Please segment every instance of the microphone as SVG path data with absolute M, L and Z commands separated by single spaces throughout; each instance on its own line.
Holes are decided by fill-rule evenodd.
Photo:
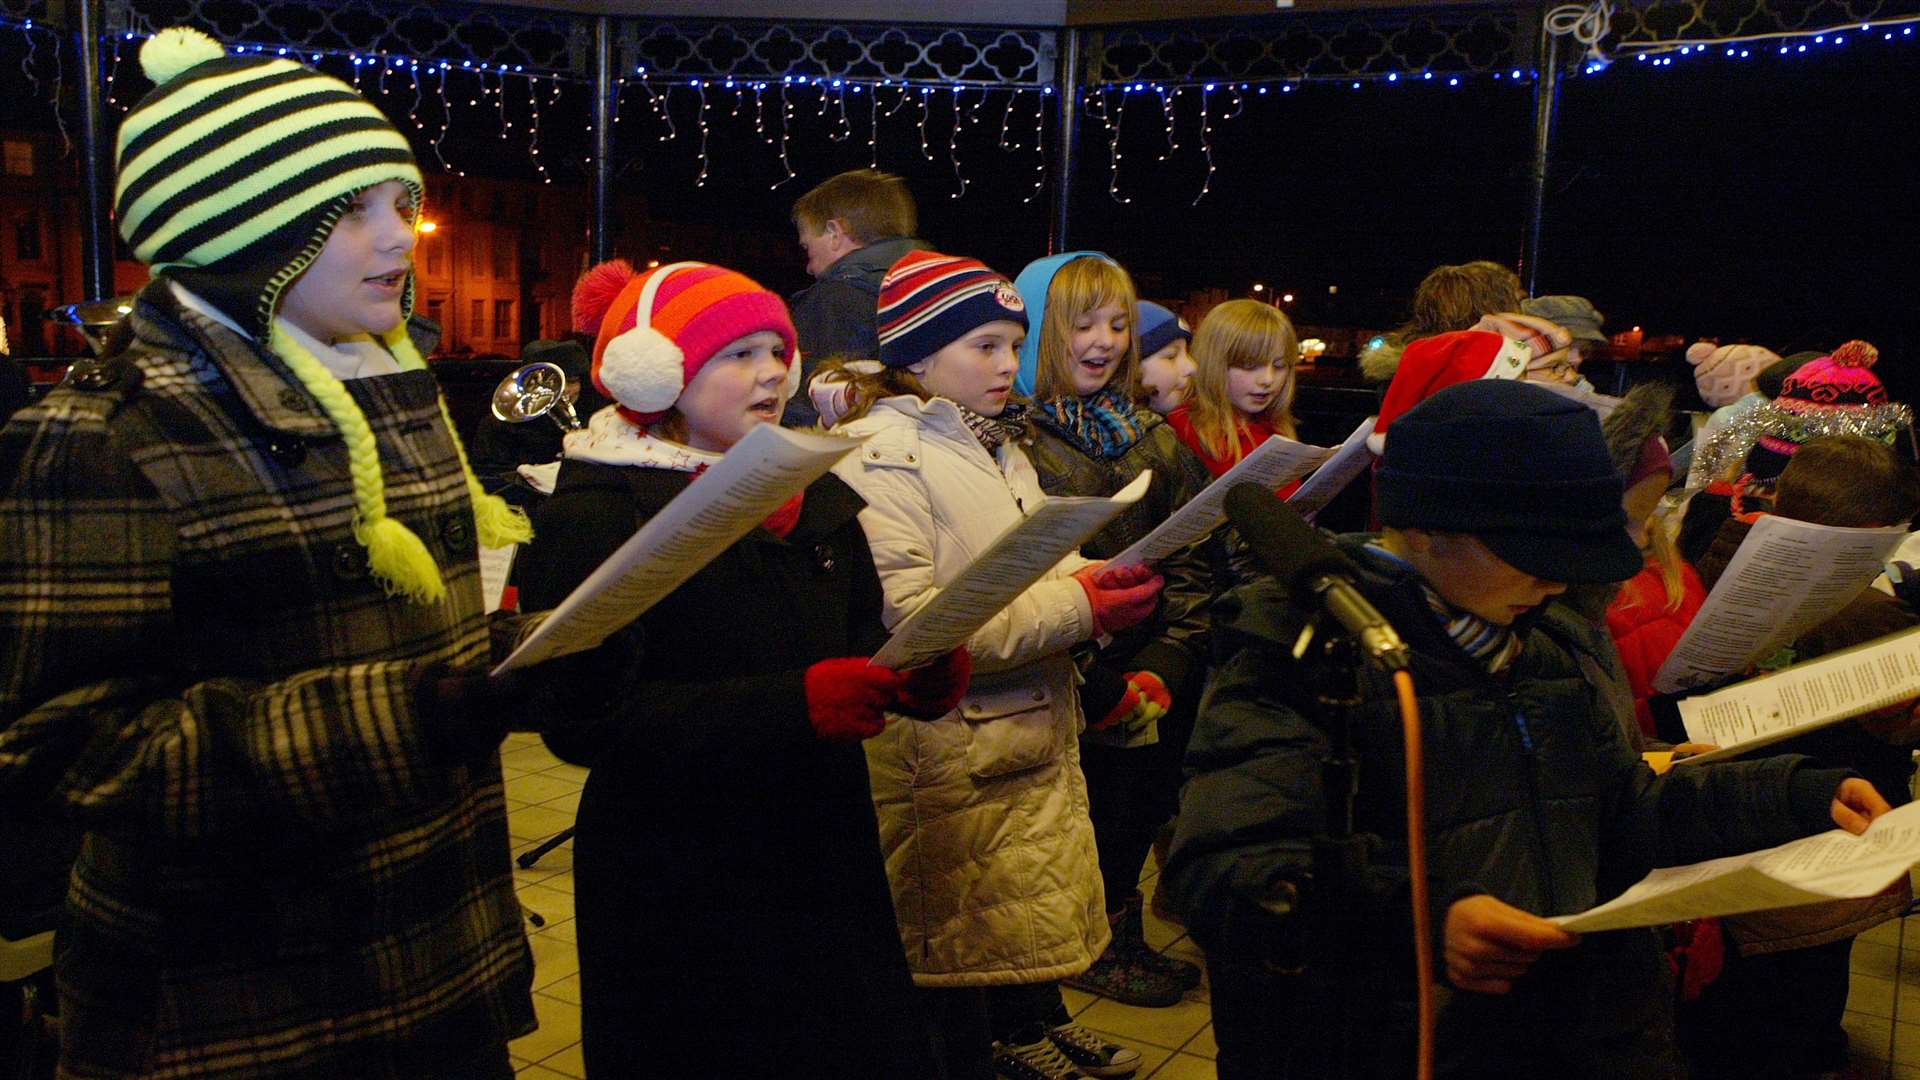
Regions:
M 1263 485 L 1253 482 L 1235 484 L 1223 498 L 1227 518 L 1234 524 L 1262 567 L 1293 590 L 1304 589 L 1317 596 L 1324 611 L 1351 633 L 1368 659 L 1387 671 L 1406 670 L 1410 659 L 1408 648 L 1387 619 L 1379 613 L 1352 582 L 1359 569 L 1350 558 Z

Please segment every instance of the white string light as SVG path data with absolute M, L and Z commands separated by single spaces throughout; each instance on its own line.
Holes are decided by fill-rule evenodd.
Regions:
M 1215 84 L 1205 84 L 1201 94 L 1200 123 L 1200 145 L 1206 165 L 1206 172 L 1200 192 L 1190 205 L 1197 205 L 1210 192 L 1211 180 L 1216 168 L 1211 140 L 1210 96 Z
M 954 192 L 950 193 L 950 198 L 957 199 L 963 196 L 969 184 L 962 172 L 961 163 L 958 154 L 958 144 L 962 123 L 960 96 L 962 88 L 956 86 L 949 95 L 952 112 L 952 126 L 949 142 L 949 157 L 958 186 Z
M 530 114 L 529 141 L 529 155 L 544 184 L 550 185 L 553 180 L 540 158 L 539 136 L 540 110 L 535 79 L 529 78 L 526 84 Z
M 1031 192 L 1023 199 L 1023 203 L 1031 203 L 1042 191 L 1046 177 L 1047 155 L 1044 146 L 1044 129 L 1045 117 L 1044 102 L 1046 91 L 1034 95 L 1034 149 L 1037 157 L 1035 183 Z
M 695 180 L 695 187 L 704 187 L 709 171 L 710 161 L 708 151 L 710 128 L 708 119 L 709 101 L 705 80 L 694 79 L 689 82 L 698 92 L 698 105 L 697 114 L 700 137 L 698 157 L 700 168 Z

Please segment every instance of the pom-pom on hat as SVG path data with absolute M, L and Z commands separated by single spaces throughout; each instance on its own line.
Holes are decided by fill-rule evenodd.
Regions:
M 1627 531 L 1621 483 L 1593 409 L 1543 387 L 1507 380 L 1474 380 L 1440 390 L 1401 417 L 1376 477 L 1378 517 L 1387 526 L 1464 533 L 1475 536 L 1507 564 L 1543 580 L 1564 583 L 1624 581 L 1641 571 L 1645 557 Z
M 983 324 L 998 321 L 1011 321 L 1026 329 L 1029 325 L 1025 302 L 1011 280 L 974 259 L 921 250 L 910 252 L 894 263 L 882 279 L 876 316 L 881 363 L 896 369 L 920 362 Z
M 726 344 L 761 331 L 777 333 L 785 347 L 789 373 L 786 397 L 796 392 L 801 369 L 793 324 L 783 299 L 741 273 L 701 262 L 674 263 L 640 274 L 622 259 L 591 267 L 575 286 L 572 307 L 575 330 L 596 335 L 591 370 L 594 385 L 638 425 L 649 425 L 663 418 L 703 366 Z
M 1694 379 L 1701 398 L 1710 407 L 1719 408 L 1732 403 L 1749 392 L 1748 385 L 1765 368 L 1780 361 L 1779 355 L 1763 347 L 1747 344 L 1718 346 L 1710 342 L 1698 342 L 1686 349 L 1686 358 L 1694 368 Z
M 1384 398 L 1368 445 L 1376 455 L 1383 452 L 1388 427 L 1399 417 L 1442 389 L 1464 382 L 1482 379 L 1513 380 L 1523 378 L 1533 354 L 1530 346 L 1501 334 L 1485 330 L 1462 330 L 1421 338 L 1407 345 Z
M 424 185 L 409 144 L 382 112 L 346 83 L 281 56 L 229 55 L 220 43 L 197 30 L 179 26 L 156 33 L 140 47 L 141 68 L 156 85 L 123 118 L 117 138 L 115 216 L 120 234 L 138 259 L 150 265 L 155 275 L 179 281 L 264 343 L 280 293 L 318 254 L 353 194 L 386 181 L 401 181 L 420 207 Z M 412 311 L 413 277 L 407 275 L 402 311 Z
M 1807 361 L 1784 379 L 1779 394 L 1733 422 L 1696 455 L 1696 467 L 1712 478 L 1733 473 L 1737 462 L 1757 480 L 1776 479 L 1801 445 L 1829 435 L 1858 435 L 1890 443 L 1901 430 L 1912 427 L 1912 412 L 1907 405 L 1889 401 L 1884 387 L 1870 369 L 1879 356 L 1876 349 L 1865 341 L 1849 341 L 1830 355 Z
M 1173 311 L 1161 305 L 1148 301 L 1139 301 L 1137 305 L 1136 322 L 1139 341 L 1139 353 L 1142 360 L 1152 356 L 1177 340 L 1185 340 L 1191 343 L 1192 331 Z
M 422 603 L 439 603 L 447 594 L 443 575 L 423 540 L 389 512 L 376 439 L 363 413 L 337 377 L 274 319 L 281 294 L 322 251 L 336 223 L 359 191 L 396 180 L 409 190 L 417 213 L 425 193 L 409 144 L 380 111 L 344 82 L 282 57 L 228 55 L 217 41 L 190 27 L 163 29 L 141 46 L 140 64 L 155 87 L 127 113 L 118 131 L 115 213 L 122 238 L 157 277 L 174 280 L 224 314 L 273 354 L 313 397 L 343 437 L 353 486 L 355 539 L 367 550 L 371 573 L 389 592 Z M 443 397 L 439 406 L 464 474 L 480 544 L 495 548 L 530 540 L 533 532 L 524 514 L 485 490 L 473 473 Z M 425 368 L 403 320 L 377 337 L 404 370 Z M 409 267 L 402 295 L 402 316 L 412 311 L 414 279 Z

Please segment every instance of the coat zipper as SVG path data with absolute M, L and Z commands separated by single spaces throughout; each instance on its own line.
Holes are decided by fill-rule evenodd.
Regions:
M 1524 751 L 1529 814 L 1534 830 L 1537 851 L 1542 867 L 1543 877 L 1549 912 L 1559 911 L 1551 851 L 1544 822 L 1541 816 L 1540 795 L 1538 785 L 1538 760 L 1535 746 L 1525 714 L 1512 694 L 1508 694 L 1507 699 Z

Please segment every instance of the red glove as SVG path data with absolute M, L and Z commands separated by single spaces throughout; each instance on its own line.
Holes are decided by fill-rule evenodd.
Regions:
M 824 659 L 807 668 L 804 677 L 809 722 L 821 739 L 844 741 L 866 739 L 878 734 L 885 728 L 885 709 L 899 697 L 904 677 L 893 669 L 871 665 L 865 657 Z
M 938 719 L 959 706 L 968 686 L 971 670 L 971 657 L 964 645 L 925 665 L 901 673 L 902 683 L 893 707 L 898 712 L 920 719 Z
M 1171 707 L 1171 696 L 1159 676 L 1151 671 L 1139 671 L 1126 674 L 1127 688 L 1118 703 L 1099 721 L 1089 725 L 1091 730 L 1106 730 L 1117 726 L 1124 731 L 1144 729 L 1145 725 L 1164 715 Z
M 1104 563 L 1082 569 L 1073 575 L 1087 593 L 1094 618 L 1096 636 L 1124 630 L 1146 619 L 1153 613 L 1163 581 L 1149 566 L 1138 564 L 1107 571 Z

